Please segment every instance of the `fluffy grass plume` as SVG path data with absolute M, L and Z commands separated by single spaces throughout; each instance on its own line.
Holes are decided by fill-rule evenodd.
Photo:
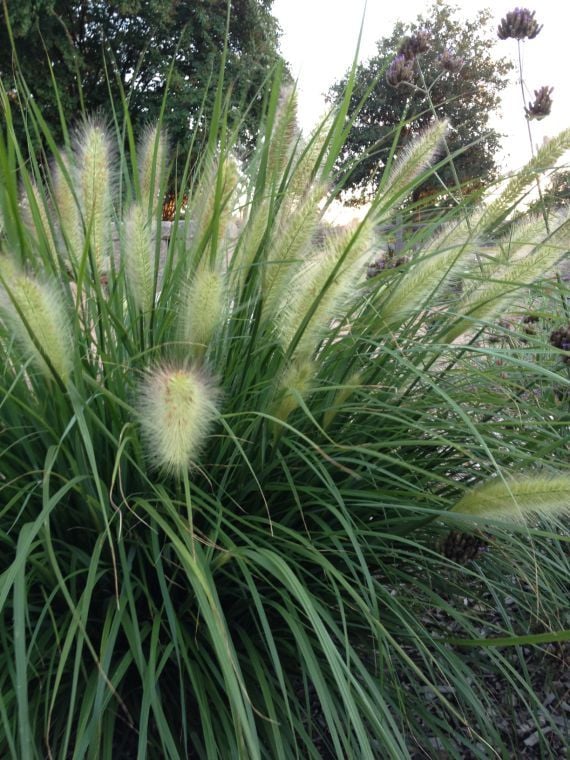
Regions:
M 112 216 L 112 195 L 113 159 L 109 135 L 102 123 L 96 120 L 88 120 L 78 132 L 76 138 L 76 157 L 79 175 L 81 206 L 84 227 L 89 236 L 89 243 L 96 271 L 101 271 L 106 267 L 111 234 Z
M 39 282 L 34 278 L 18 271 L 7 260 L 1 260 L 0 265 L 3 271 L 4 288 L 1 297 L 0 305 L 3 317 L 10 325 L 19 344 L 26 355 L 30 356 L 38 369 L 49 379 L 54 379 L 54 373 L 65 385 L 69 381 L 73 365 L 73 345 L 69 328 L 69 320 L 62 303 L 62 295 L 57 288 L 49 284 Z
M 202 351 L 207 347 L 222 319 L 225 299 L 225 277 L 221 272 L 210 269 L 206 264 L 198 268 L 182 295 L 182 302 L 180 316 L 180 327 L 181 339 L 195 350 Z
M 281 90 L 273 122 L 268 146 L 267 161 L 267 172 L 271 182 L 276 183 L 281 177 L 295 149 L 300 138 L 300 132 L 297 120 L 297 94 L 294 86 L 289 86 Z
M 152 306 L 154 283 L 155 245 L 155 235 L 153 229 L 153 222 L 148 216 L 146 209 L 142 203 L 134 203 L 127 213 L 124 223 L 124 253 L 127 285 L 137 309 L 144 313 L 149 312 Z
M 67 152 L 62 151 L 54 168 L 52 176 L 54 197 L 54 204 L 58 217 L 62 241 L 64 247 L 72 264 L 77 268 L 83 254 L 85 235 L 78 195 L 79 189 L 79 178 L 76 165 L 73 158 Z
M 499 221 L 503 219 L 520 200 L 521 196 L 537 179 L 541 174 L 555 166 L 558 160 L 570 147 L 570 127 L 549 140 L 539 148 L 534 157 L 508 181 L 506 185 L 497 198 L 488 204 L 479 219 L 478 226 L 481 231 L 488 230 Z
M 320 181 L 320 172 L 319 168 L 327 149 L 327 142 L 329 131 L 334 120 L 330 116 L 325 119 L 314 129 L 305 143 L 300 143 L 297 149 L 298 159 L 294 167 L 289 185 L 289 192 L 292 198 L 302 197 L 313 188 L 316 183 L 322 188 L 322 196 L 326 194 L 327 185 Z
M 309 360 L 293 363 L 285 370 L 277 389 L 277 401 L 273 413 L 276 418 L 282 421 L 286 421 L 290 415 L 300 405 L 300 399 L 304 399 L 309 394 L 313 384 L 316 371 L 316 367 L 315 363 Z
M 373 236 L 370 222 L 366 221 L 361 224 L 334 235 L 326 242 L 324 250 L 319 251 L 298 269 L 276 312 L 277 333 L 284 350 L 289 351 L 294 340 L 298 341 L 294 350 L 297 357 L 308 357 L 315 351 L 318 341 L 332 320 L 354 295 L 357 282 L 364 279 L 365 264 L 369 256 Z
M 195 465 L 217 415 L 217 391 L 201 372 L 189 368 L 160 367 L 149 372 L 139 389 L 138 406 L 140 423 L 145 444 L 147 457 L 152 466 L 174 476 L 179 476 Z
M 431 166 L 439 152 L 449 126 L 447 120 L 438 120 L 423 131 L 419 136 L 403 149 L 385 182 L 381 183 L 381 198 L 387 198 L 391 204 L 397 204 L 403 197 L 409 193 L 415 179 Z
M 37 245 L 45 244 L 50 258 L 54 261 L 57 259 L 57 248 L 54 236 L 53 229 L 54 220 L 48 205 L 48 200 L 46 196 L 46 189 L 42 187 L 36 182 L 32 182 L 30 186 L 30 197 L 23 194 L 22 201 L 24 216 L 29 231 Z
M 453 509 L 454 512 L 471 515 L 475 517 L 487 518 L 513 522 L 519 522 L 532 517 L 556 517 L 570 513 L 570 475 L 559 476 L 534 476 L 511 478 L 504 480 L 498 478 L 494 481 L 485 483 L 466 493 Z
M 454 225 L 446 226 L 415 255 L 405 275 L 395 283 L 387 297 L 381 291 L 378 307 L 378 314 L 386 329 L 392 329 L 420 309 L 433 306 L 440 295 L 441 288 L 446 287 L 459 271 L 463 270 L 469 260 L 473 259 L 474 253 L 477 249 L 477 243 L 465 222 Z
M 548 235 L 544 232 L 541 240 L 536 238 L 524 247 L 521 243 L 512 261 L 498 260 L 494 267 L 492 261 L 484 267 L 482 279 L 467 290 L 466 294 L 450 308 L 458 318 L 454 325 L 444 333 L 444 341 L 451 341 L 483 320 L 489 320 L 501 313 L 521 289 L 548 275 L 563 256 L 567 255 L 570 242 L 570 226 L 569 211 L 560 213 L 551 220 L 552 232 Z
M 153 216 L 157 207 L 161 202 L 161 190 L 164 184 L 167 169 L 168 155 L 168 137 L 165 131 L 156 125 L 149 125 L 143 132 L 138 144 L 138 164 L 141 205 L 149 217 Z
M 208 248 L 208 256 L 213 266 L 218 258 L 222 264 L 221 254 L 225 253 L 224 246 L 226 233 L 233 211 L 233 200 L 239 181 L 239 171 L 236 159 L 231 155 L 217 155 L 206 160 L 199 179 L 194 190 L 186 213 L 189 221 L 188 230 L 192 240 L 191 245 Z
M 312 239 L 322 213 L 319 207 L 319 202 L 323 194 L 323 185 L 316 184 L 301 197 L 293 208 L 288 207 L 280 210 L 278 223 L 267 245 L 269 251 L 265 268 L 263 286 L 264 306 L 269 314 L 273 313 L 278 300 L 289 286 L 292 275 L 312 248 Z

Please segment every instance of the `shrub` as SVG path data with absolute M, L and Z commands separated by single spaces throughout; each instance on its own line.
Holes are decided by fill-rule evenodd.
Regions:
M 510 741 L 488 720 L 494 697 L 485 686 L 484 669 L 495 670 L 532 706 L 539 701 L 532 687 L 497 647 L 484 662 L 478 646 L 502 635 L 510 646 L 558 638 L 561 586 L 568 580 L 568 566 L 552 523 L 538 529 L 531 514 L 560 515 L 569 504 L 570 477 L 564 465 L 569 421 L 560 399 L 569 386 L 564 351 L 551 346 L 546 336 L 509 333 L 500 344 L 488 342 L 500 316 L 537 297 L 552 315 L 563 297 L 551 279 L 539 284 L 567 250 L 570 224 L 561 214 L 546 233 L 538 224 L 521 227 L 497 242 L 492 234 L 542 170 L 570 145 L 570 130 L 551 142 L 506 187 L 498 198 L 470 217 L 458 212 L 445 226 L 416 230 L 402 263 L 366 280 L 366 266 L 382 247 L 381 230 L 406 195 L 431 172 L 447 124 L 437 122 L 392 166 L 363 222 L 316 239 L 342 134 L 343 114 L 324 122 L 305 143 L 295 129 L 294 94 L 272 95 L 258 149 L 247 168 L 235 164 L 224 129 L 194 178 L 186 216 L 176 215 L 166 252 L 162 251 L 158 202 L 166 182 L 165 136 L 158 129 L 125 152 L 96 119 L 83 125 L 73 146 L 54 154 L 50 171 L 27 162 L 11 131 L 6 98 L 7 129 L 1 144 L 3 225 L 2 247 L 0 533 L 2 547 L 0 749 L 4 757 L 406 757 L 436 737 L 451 752 L 482 753 L 489 744 L 508 753 Z M 520 616 L 501 615 L 482 633 L 483 612 L 457 603 L 467 585 L 473 598 L 517 596 Z M 493 541 L 493 549 L 463 568 L 449 547 L 470 534 Z M 444 608 L 454 625 L 439 628 L 433 612 Z M 447 536 L 448 559 L 437 546 Z

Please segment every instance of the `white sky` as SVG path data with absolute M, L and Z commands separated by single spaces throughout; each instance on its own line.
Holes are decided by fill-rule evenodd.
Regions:
M 299 115 L 302 129 L 309 130 L 325 110 L 324 94 L 332 83 L 340 78 L 352 64 L 365 4 L 363 0 L 274 0 L 273 12 L 282 27 L 281 50 L 298 81 L 299 93 Z M 570 10 L 567 0 L 529 0 L 527 7 L 536 11 L 536 20 L 545 26 L 536 38 L 523 43 L 523 74 L 527 89 L 527 102 L 533 98 L 533 91 L 544 85 L 554 86 L 552 114 L 540 122 L 531 122 L 535 146 L 570 125 L 570 74 L 567 63 L 569 46 Z M 530 148 L 517 74 L 514 70 L 510 85 L 505 89 L 500 120 L 493 124 L 504 134 L 502 164 L 505 169 L 516 169 L 530 159 Z M 431 0 L 403 0 L 399 3 L 382 0 L 368 0 L 359 60 L 366 60 L 375 54 L 375 41 L 390 34 L 396 20 L 412 21 L 431 4 Z M 514 9 L 521 0 L 481 0 L 477 2 L 466 0 L 451 0 L 450 4 L 459 6 L 461 15 L 472 17 L 479 8 L 486 7 L 492 10 L 496 27 L 507 12 Z M 515 40 L 501 41 L 497 39 L 497 54 L 509 57 L 516 63 L 517 46 Z

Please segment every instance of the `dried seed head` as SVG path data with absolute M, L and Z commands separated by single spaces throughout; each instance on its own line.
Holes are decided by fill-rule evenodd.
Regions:
M 525 107 L 525 112 L 527 120 L 541 120 L 550 114 L 552 105 L 552 100 L 551 95 L 553 91 L 553 87 L 544 86 L 534 91 L 535 98 L 534 101 L 529 101 L 528 107 Z
M 389 85 L 393 87 L 397 87 L 403 83 L 412 83 L 414 79 L 414 73 L 413 60 L 409 59 L 404 55 L 400 54 L 391 63 L 386 73 L 386 80 Z
M 559 328 L 550 334 L 550 343 L 555 347 L 568 353 L 569 354 L 563 357 L 563 361 L 568 364 L 570 364 L 570 323 L 568 326 Z
M 379 258 L 370 263 L 367 268 L 367 279 L 371 279 L 383 271 L 404 266 L 410 262 L 409 256 L 401 256 L 387 255 Z
M 186 470 L 194 466 L 208 436 L 217 414 L 218 392 L 201 372 L 187 368 L 160 367 L 148 373 L 140 388 L 138 407 L 140 424 L 147 454 L 152 465 L 168 474 L 180 476 Z
M 465 62 L 464 59 L 456 55 L 451 49 L 447 48 L 438 56 L 438 62 L 442 69 L 450 73 L 458 73 L 463 67 Z
M 527 39 L 533 39 L 538 35 L 542 28 L 535 19 L 535 11 L 531 11 L 526 8 L 517 8 L 507 13 L 505 18 L 501 19 L 497 32 L 499 39 L 504 40 L 509 38 L 513 38 L 518 40 Z
M 406 37 L 400 46 L 398 51 L 398 55 L 402 55 L 409 60 L 413 60 L 418 55 L 427 52 L 430 47 L 430 33 L 426 30 L 420 30 L 409 37 Z
M 486 548 L 487 544 L 480 534 L 475 535 L 456 530 L 451 530 L 440 543 L 440 552 L 447 558 L 459 564 L 464 564 L 471 560 L 476 559 L 479 554 Z

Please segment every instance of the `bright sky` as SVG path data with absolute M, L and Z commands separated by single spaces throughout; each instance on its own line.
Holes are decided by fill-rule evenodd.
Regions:
M 282 27 L 281 49 L 298 81 L 299 91 L 299 114 L 302 128 L 309 130 L 325 110 L 324 94 L 332 83 L 343 75 L 352 63 L 365 4 L 363 0 L 274 0 L 273 12 Z M 570 77 L 566 60 L 569 46 L 570 10 L 567 0 L 537 0 L 526 7 L 536 11 L 536 20 L 545 26 L 536 38 L 523 43 L 523 73 L 527 90 L 527 102 L 533 98 L 533 91 L 544 85 L 554 86 L 552 114 L 540 122 L 531 122 L 535 146 L 570 125 Z M 507 135 L 503 140 L 504 156 L 502 162 L 505 169 L 518 168 L 531 157 L 517 73 L 513 72 L 512 81 L 505 91 L 500 119 L 496 124 L 499 131 Z M 411 21 L 430 4 L 429 0 L 405 0 L 399 3 L 382 0 L 368 0 L 359 59 L 366 60 L 375 54 L 375 41 L 390 34 L 396 20 Z M 474 15 L 480 7 L 492 9 L 496 27 L 507 12 L 514 9 L 519 1 L 491 0 L 476 2 L 465 0 L 450 0 L 466 18 Z M 497 39 L 497 53 L 515 59 L 517 48 L 516 40 L 501 41 Z

